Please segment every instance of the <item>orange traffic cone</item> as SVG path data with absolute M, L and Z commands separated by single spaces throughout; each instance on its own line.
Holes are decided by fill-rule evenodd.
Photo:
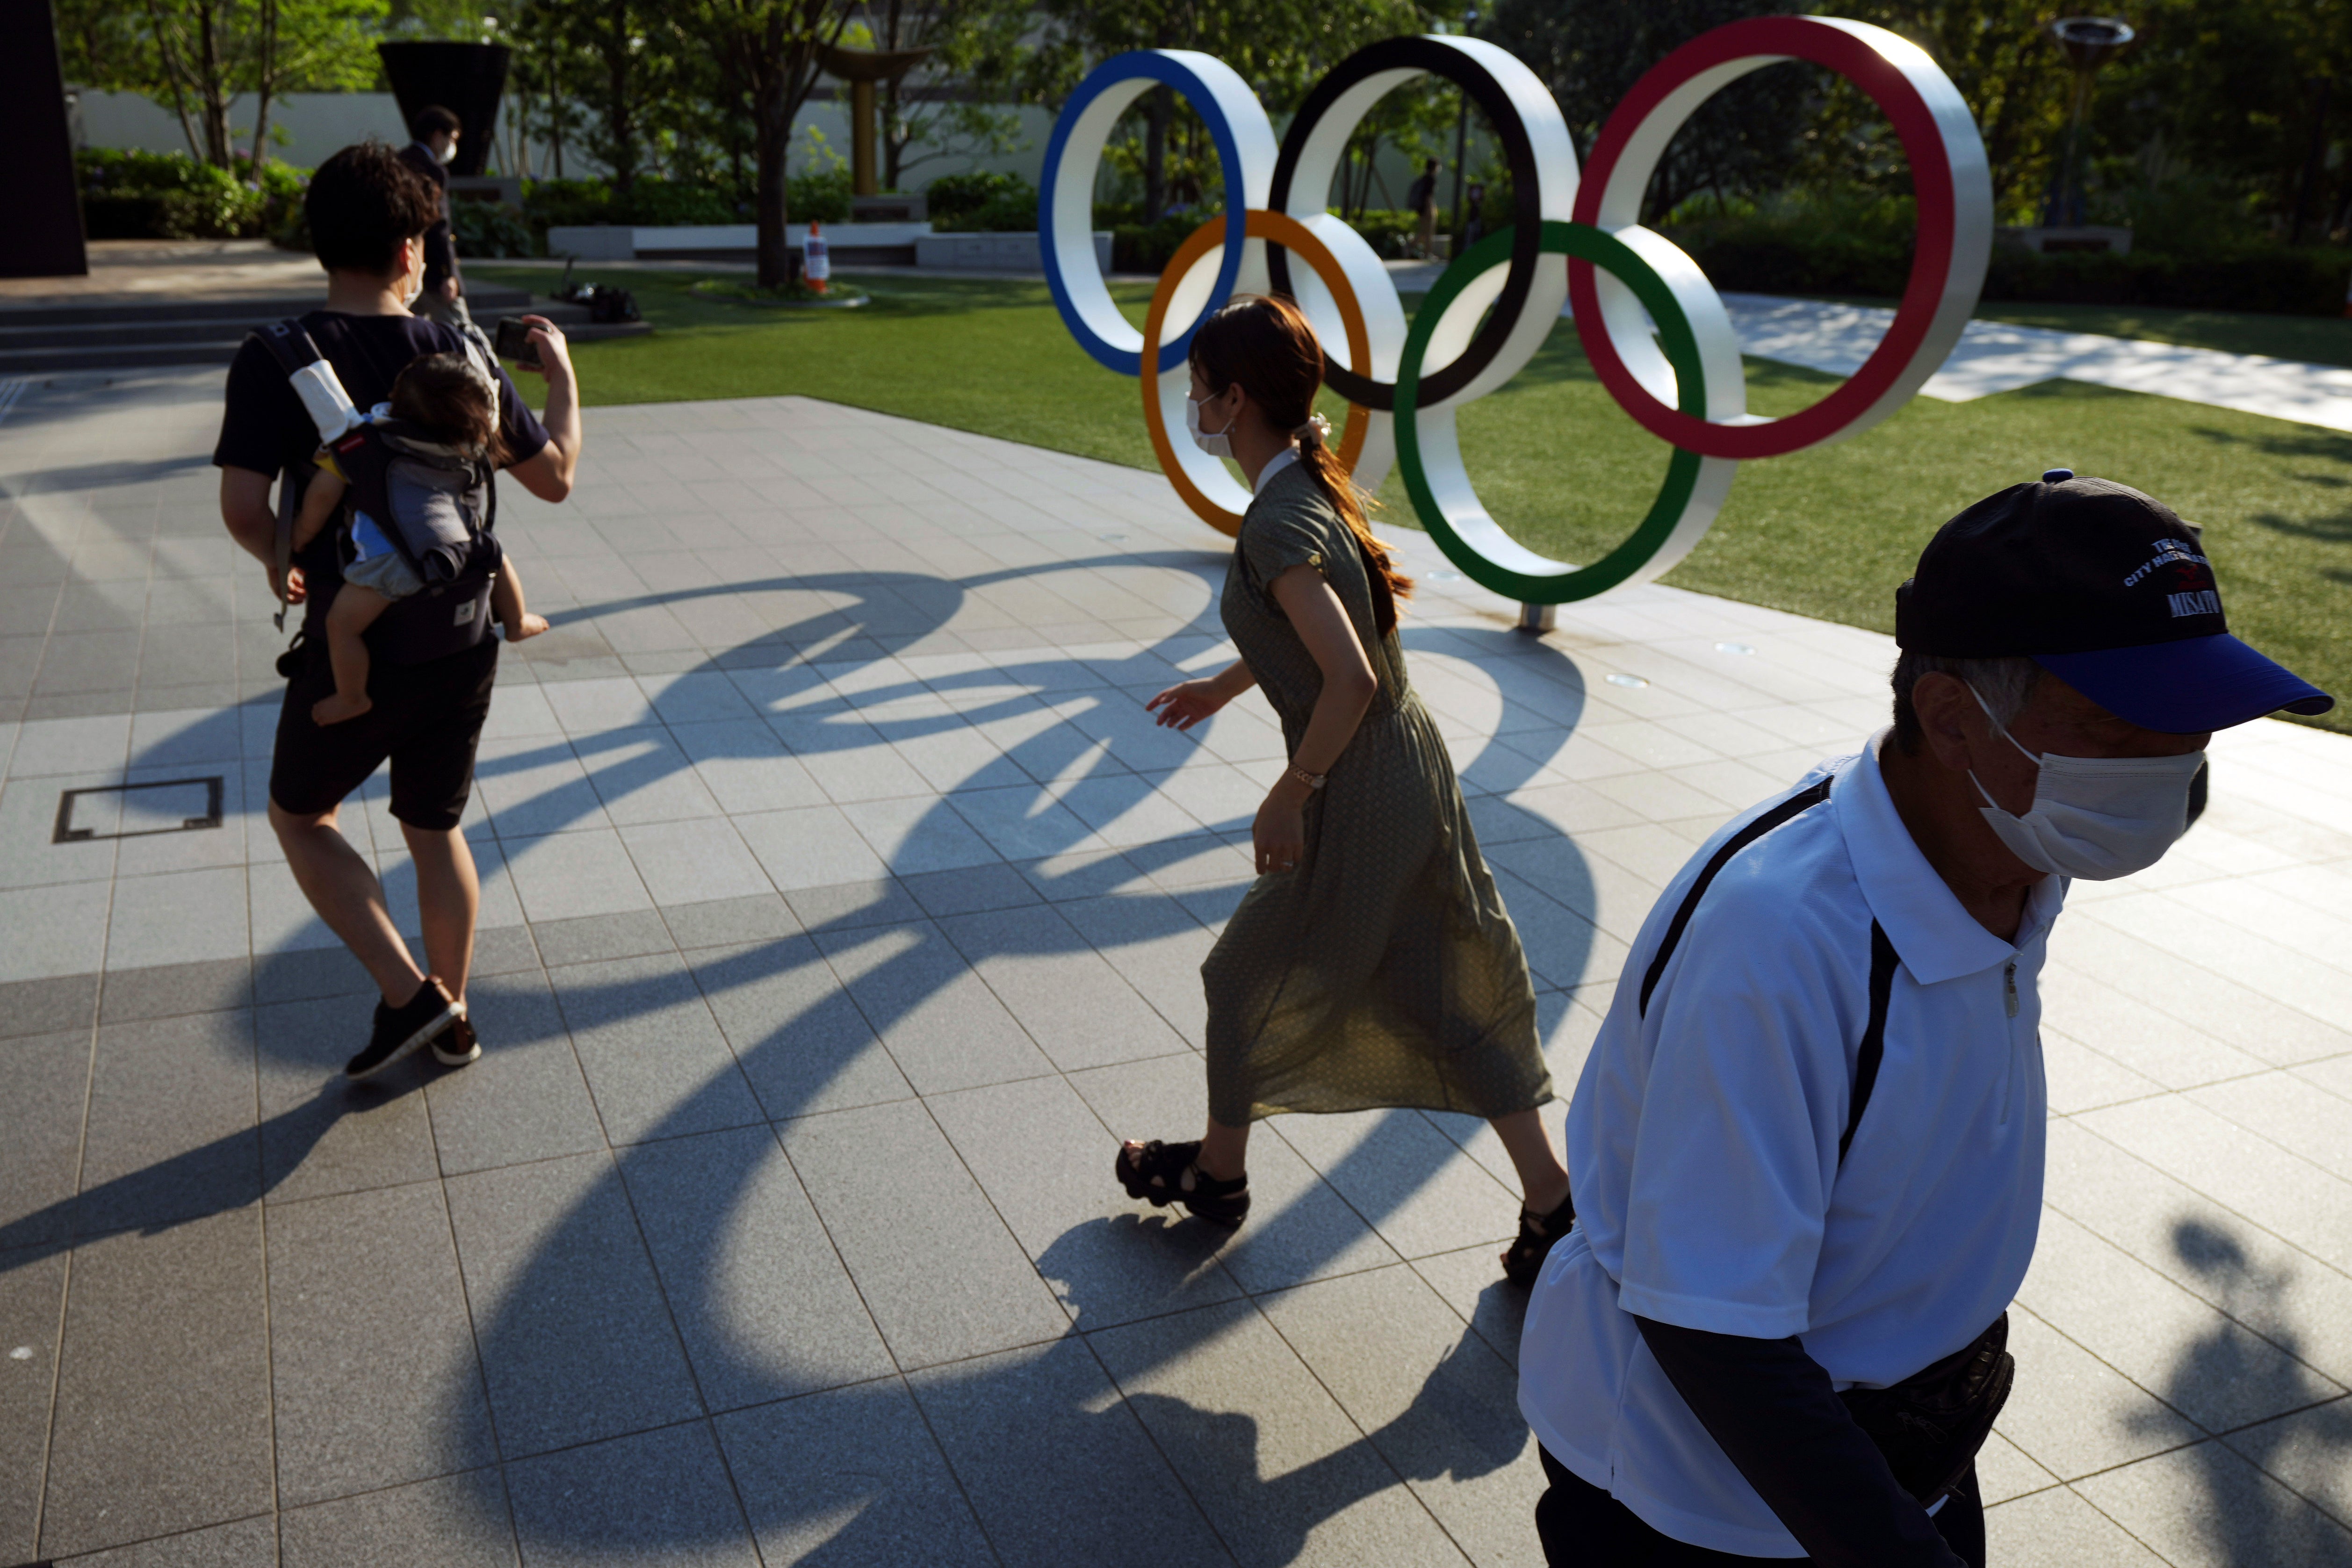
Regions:
M 821 223 L 811 221 L 804 245 L 804 275 L 813 291 L 822 295 L 828 292 L 830 266 L 826 242 L 823 239 Z

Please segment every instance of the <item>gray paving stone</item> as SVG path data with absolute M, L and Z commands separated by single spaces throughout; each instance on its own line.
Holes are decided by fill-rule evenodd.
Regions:
M 1462 1553 L 1403 1485 L 1402 1479 L 1252 1303 L 1232 1303 L 1100 1332 L 1088 1338 L 1139 1417 L 1238 1561 L 1248 1565 L 1303 1562 L 1459 1564 Z
M 661 912 L 677 948 L 686 950 L 781 940 L 799 934 L 802 928 L 782 896 L 772 892 L 736 897 L 663 906 Z
M 413 1568 L 420 1563 L 440 1568 L 512 1568 L 518 1561 L 504 1482 L 499 1470 L 488 1469 L 289 1510 L 279 1516 L 280 1568 Z
M 816 941 L 839 981 L 882 1038 L 897 1065 L 919 1093 L 939 1092 L 1050 1072 L 1054 1066 L 937 927 L 927 922 L 873 930 L 817 936 Z
M 672 951 L 658 955 L 552 968 L 548 972 L 609 1140 L 617 1145 L 760 1123 L 764 1114 L 683 959 Z
M 769 1563 L 822 1562 L 845 1568 L 897 1568 L 903 1563 L 997 1564 L 956 1476 L 950 1471 L 904 1385 L 896 1377 L 722 1415 L 714 1424 L 763 1557 Z
M 908 875 L 900 880 L 925 913 L 936 919 L 983 911 L 999 910 L 1042 902 L 1038 892 L 1017 869 L 1000 862 L 970 867 Z
M 761 1560 L 709 1424 L 694 1421 L 509 1464 L 507 1473 L 524 1562 L 530 1565 L 594 1564 L 621 1558 L 631 1563 L 686 1568 L 755 1568 Z
M 0 1038 L 49 1033 L 70 1028 L 87 1028 L 94 1023 L 100 976 L 94 972 L 0 984 Z
M 1239 1289 L 1213 1259 L 1225 1236 L 1213 1226 L 1174 1224 L 1174 1210 L 1140 1215 L 1112 1176 L 1118 1144 L 1066 1081 L 1055 1076 L 936 1096 L 926 1103 L 994 1207 L 1083 1331 L 1234 1297 Z
M 59 1557 L 244 1518 L 271 1508 L 272 1484 L 261 1223 L 258 1208 L 247 1207 L 195 1219 L 146 1235 L 117 1235 L 77 1249 L 66 1321 L 39 1551 Z
M 478 928 L 471 972 L 478 977 L 522 972 L 540 967 L 542 963 L 529 925 L 506 925 Z
M 1528 1558 L 1533 1543 L 1528 1521 L 1546 1485 L 1535 1443 L 1517 1408 L 1517 1371 L 1411 1269 L 1385 1269 L 1271 1294 L 1257 1302 L 1270 1324 L 1475 1563 L 1503 1563 Z
M 0 1139 L 0 1255 L 29 1246 L 61 1246 L 70 1235 L 82 1150 L 83 1114 L 89 1097 L 92 1048 L 91 1031 L 84 1030 L 0 1041 L 0 1077 L 9 1084 L 6 1136 Z
M 245 956 L 111 971 L 107 975 L 100 1015 L 102 1022 L 113 1023 L 248 1008 L 253 1001 L 252 962 Z
M 1083 1341 L 1074 1335 L 1040 1349 L 1013 1351 L 911 1375 L 908 1383 L 1001 1561 L 1010 1568 L 1076 1563 L 1139 1565 L 1227 1564 L 1234 1561 Z M 1016 1445 L 1004 1442 L 1003 1412 L 1023 1409 L 1028 1440 Z
M 2011 1308 L 2010 1346 L 2017 1364 L 2014 1391 L 2000 1419 L 2002 1432 L 2023 1452 L 2061 1479 L 2070 1481 L 2199 1439 L 2203 1432 L 2022 1308 Z
M 373 994 L 376 987 L 358 960 L 340 946 L 264 953 L 257 956 L 254 969 L 255 1001 L 259 1005 L 319 998 Z M 478 936 L 478 946 L 487 946 Z
M 280 1506 L 289 1508 L 490 1464 L 498 1458 L 446 1207 L 437 1182 L 427 1182 L 273 1207 L 269 1215 L 271 1377 Z
M 781 1125 L 782 1145 L 900 1367 L 926 1366 L 1058 1337 L 1067 1331 L 1068 1320 L 939 1129 L 919 1105 L 905 1103 L 802 1118 Z
M 284 1004 L 256 1009 L 255 1025 L 260 1066 L 260 1147 L 264 1188 L 272 1203 L 430 1179 L 439 1175 L 424 1095 L 418 1092 L 436 1070 L 422 1051 L 363 1084 L 343 1079 L 341 1066 L 364 1042 L 369 1024 L 369 998 L 336 998 Z
M 1186 1043 L 1132 987 L 1081 937 L 1057 908 L 1038 905 L 942 919 L 940 927 L 1055 1066 L 1065 1071 L 1170 1054 Z
M 786 887 L 782 894 L 801 925 L 811 931 L 845 930 L 900 923 L 923 917 L 923 909 L 896 877 L 814 887 Z
M 2352 1528 L 2352 1399 L 2340 1398 L 2281 1418 L 2228 1433 L 2221 1439 L 2228 1447 L 2342 1524 Z
M 1507 1243 L 1517 1234 L 1518 1194 L 1474 1163 L 1456 1158 L 1456 1145 L 1417 1111 L 1387 1111 L 1328 1116 L 1290 1116 L 1274 1122 L 1267 1131 L 1289 1145 L 1403 1257 L 1454 1251 L 1475 1240 Z
M 0 1251 L 0 1555 L 12 1563 L 31 1563 L 37 1555 L 37 1530 L 49 1442 L 67 1276 L 67 1259 L 59 1252 Z
M 100 1027 L 98 1034 L 76 1222 L 79 1234 L 169 1223 L 249 1204 L 261 1194 L 261 1174 L 256 1112 L 257 1080 L 252 1014 L 248 1009 Z
M 2079 1480 L 2074 1489 L 2171 1563 L 2189 1568 L 2236 1568 L 2237 1564 L 2291 1563 L 2315 1568 L 2345 1568 L 2352 1563 L 2352 1532 L 2218 1441 L 2208 1441 Z
M 648 910 L 534 921 L 530 927 L 541 960 L 548 968 L 672 951 L 676 946 L 659 913 Z
M 706 1403 L 712 1410 L 727 1410 L 887 1375 L 896 1367 L 771 1129 L 763 1125 L 651 1143 L 625 1154 L 620 1167 Z
M 803 936 L 757 946 L 695 952 L 687 957 L 696 979 L 768 1117 L 778 1119 L 908 1098 L 914 1092 L 854 1001 L 841 989 L 813 941 Z
M 1076 900 L 1060 906 L 1065 917 L 1189 1044 L 1199 1050 L 1205 1041 L 1205 997 L 1200 971 L 1215 938 L 1181 901 L 1153 890 L 1139 889 L 1124 894 Z
M 510 1459 L 699 1416 L 703 1408 L 622 1185 L 608 1156 L 601 1153 L 466 1175 L 445 1184 L 470 1310 L 501 1451 Z
M 110 1550 L 59 1560 L 79 1568 L 272 1568 L 278 1563 L 277 1521 L 266 1514 L 206 1528 L 162 1537 Z
M 1500 1273 L 1499 1249 L 1482 1245 L 1454 1252 L 1413 1259 L 1410 1266 L 1462 1317 L 1470 1322 L 1491 1350 L 1516 1369 L 1524 1324 L 1528 1293 L 1508 1283 Z
M 530 974 L 487 978 L 469 987 L 469 1015 L 482 1044 L 483 1056 L 461 1071 L 436 1075 L 426 1084 L 435 1141 L 444 1175 L 604 1148 L 605 1136 L 544 975 Z

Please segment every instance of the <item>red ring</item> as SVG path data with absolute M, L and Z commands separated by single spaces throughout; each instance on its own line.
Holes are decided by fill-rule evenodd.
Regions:
M 1574 209 L 1577 221 L 1596 226 L 1607 184 L 1628 142 L 1665 96 L 1702 71 L 1738 60 L 1763 57 L 1799 58 L 1836 71 L 1867 93 L 1895 126 L 1912 169 L 1919 223 L 1914 263 L 1897 315 L 1875 350 L 1843 386 L 1798 413 L 1752 424 L 1719 424 L 1672 409 L 1651 395 L 1625 367 L 1602 321 L 1591 263 L 1570 260 L 1570 292 L 1578 336 L 1600 379 L 1620 405 L 1649 432 L 1672 444 L 1712 457 L 1745 460 L 1786 455 L 1828 441 L 1877 402 L 1909 365 L 1933 323 L 1952 265 L 1957 218 L 1950 152 L 1928 104 L 1895 64 L 1856 34 L 1815 18 L 1780 16 L 1752 19 L 1719 26 L 1676 50 L 1643 76 L 1605 122 L 1585 167 Z

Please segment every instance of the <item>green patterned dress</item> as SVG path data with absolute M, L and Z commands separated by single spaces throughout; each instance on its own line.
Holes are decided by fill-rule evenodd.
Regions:
M 1220 606 L 1225 629 L 1277 714 L 1294 754 L 1322 688 L 1320 669 L 1268 591 L 1272 581 L 1296 564 L 1316 566 L 1348 611 L 1380 685 L 1354 737 L 1305 810 L 1306 851 L 1297 869 L 1256 879 L 1203 965 L 1210 1115 L 1228 1126 L 1286 1112 L 1336 1113 L 1386 1106 L 1449 1110 L 1491 1118 L 1543 1104 L 1553 1093 L 1540 1048 L 1532 987 L 1518 937 L 1478 849 L 1444 740 L 1410 684 L 1398 636 L 1378 634 L 1367 565 L 1351 532 L 1303 465 L 1290 465 L 1268 479 L 1247 509 Z

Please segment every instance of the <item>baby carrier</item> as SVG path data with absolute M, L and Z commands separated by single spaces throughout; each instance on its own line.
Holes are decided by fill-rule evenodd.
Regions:
M 348 567 L 353 559 L 352 523 L 357 515 L 373 518 L 425 586 L 392 602 L 370 628 L 365 638 L 373 656 L 402 665 L 429 662 L 476 645 L 488 633 L 491 588 L 503 556 L 495 536 L 495 470 L 487 459 L 444 444 L 431 430 L 393 417 L 385 405 L 365 413 L 358 410 L 299 320 L 288 319 L 257 330 L 319 428 L 321 455 L 349 483 L 337 531 L 339 564 Z M 291 560 L 293 521 L 316 463 L 289 468 L 280 487 L 276 556 L 281 586 Z M 495 375 L 470 338 L 466 348 L 485 375 Z M 282 588 L 277 623 L 282 631 L 286 605 Z

